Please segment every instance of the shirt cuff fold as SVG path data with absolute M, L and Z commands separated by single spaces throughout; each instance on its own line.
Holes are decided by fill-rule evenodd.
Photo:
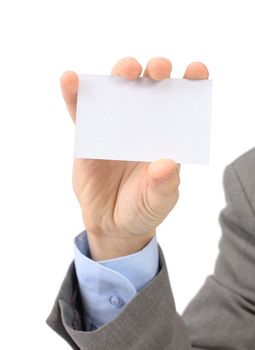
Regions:
M 85 324 L 87 329 L 91 328 L 91 324 L 98 328 L 114 319 L 123 309 L 128 302 L 157 275 L 159 267 L 159 254 L 156 233 L 147 245 L 141 250 L 133 254 L 117 258 L 105 260 L 97 261 L 92 260 L 89 256 L 89 247 L 86 229 L 74 238 L 74 259 L 76 271 L 83 307 L 86 312 Z

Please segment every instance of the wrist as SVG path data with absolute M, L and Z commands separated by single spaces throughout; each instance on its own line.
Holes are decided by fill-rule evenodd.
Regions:
M 138 236 L 130 237 L 112 236 L 100 233 L 101 234 L 96 234 L 87 231 L 87 235 L 90 254 L 91 259 L 95 261 L 101 260 L 105 260 L 117 258 L 133 254 L 143 249 L 149 242 L 155 234 L 155 229 L 154 231 L 149 233 L 145 236 Z

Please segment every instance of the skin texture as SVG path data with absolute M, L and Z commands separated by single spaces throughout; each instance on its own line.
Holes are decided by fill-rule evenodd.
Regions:
M 178 200 L 180 179 L 179 175 L 180 166 L 170 159 L 162 159 L 152 162 L 120 161 L 89 159 L 74 159 L 72 183 L 74 191 L 80 205 L 83 219 L 87 232 L 91 258 L 95 260 L 102 260 L 115 258 L 134 253 L 142 249 L 151 239 L 155 233 L 158 225 L 163 221 L 173 208 Z M 61 84 L 62 94 L 71 117 L 75 124 L 78 83 L 78 77 L 75 72 L 67 71 L 61 76 Z M 157 57 L 150 60 L 144 70 L 143 75 L 157 81 L 170 78 L 172 67 L 170 60 L 162 57 Z M 131 57 L 127 57 L 119 60 L 112 69 L 112 75 L 118 75 L 126 79 L 131 80 L 138 78 L 142 72 L 142 67 L 136 59 Z M 188 79 L 208 79 L 209 73 L 207 68 L 203 63 L 193 62 L 187 66 L 183 78 Z

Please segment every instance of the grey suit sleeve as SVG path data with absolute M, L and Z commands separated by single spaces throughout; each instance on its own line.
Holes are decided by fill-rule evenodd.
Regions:
M 226 168 L 224 174 L 224 183 L 226 203 L 226 207 L 221 211 L 219 219 L 222 231 L 222 235 L 219 244 L 219 253 L 217 258 L 213 275 L 208 277 L 202 287 L 184 311 L 182 317 L 189 331 L 190 340 L 194 348 L 221 350 L 225 349 L 232 350 L 255 350 L 255 218 L 254 211 L 255 189 L 254 153 L 252 152 L 238 159 Z
M 47 324 L 70 344 L 73 349 L 92 350 L 182 350 L 186 350 L 190 349 L 188 335 L 186 328 L 181 318 L 176 311 L 163 252 L 159 244 L 159 272 L 154 279 L 150 282 L 142 289 L 138 293 L 124 308 L 114 320 L 93 331 L 86 332 L 82 323 L 82 314 L 87 312 L 82 307 L 74 263 L 72 262 L 66 275 L 56 299 L 51 312 L 47 319 Z
M 162 248 L 159 245 L 159 263 L 160 269 L 158 275 L 127 304 L 118 316 L 111 322 L 96 330 L 88 332 L 84 331 L 81 314 L 87 310 L 82 310 L 74 264 L 72 263 L 63 282 L 47 321 L 48 325 L 67 341 L 73 349 L 90 350 L 186 350 L 194 349 L 199 350 L 253 350 L 255 341 L 255 230 L 253 204 L 251 198 L 255 198 L 255 193 L 249 179 L 250 173 L 241 162 L 237 162 L 225 168 L 224 183 L 227 205 L 220 215 L 220 222 L 222 229 L 222 237 L 219 244 L 220 251 L 216 261 L 214 275 L 207 277 L 204 284 L 189 304 L 182 316 L 177 313 Z

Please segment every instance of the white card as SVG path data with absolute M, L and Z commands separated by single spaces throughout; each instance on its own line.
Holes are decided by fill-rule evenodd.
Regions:
M 111 160 L 144 161 L 149 162 L 164 158 L 173 159 L 179 163 L 190 163 L 209 164 L 210 129 L 212 86 L 212 80 L 192 80 L 172 78 L 157 82 L 144 77 L 131 81 L 126 80 L 120 77 L 100 75 L 89 75 L 81 74 L 79 78 L 79 86 L 77 106 L 74 154 L 76 158 L 106 159 Z

